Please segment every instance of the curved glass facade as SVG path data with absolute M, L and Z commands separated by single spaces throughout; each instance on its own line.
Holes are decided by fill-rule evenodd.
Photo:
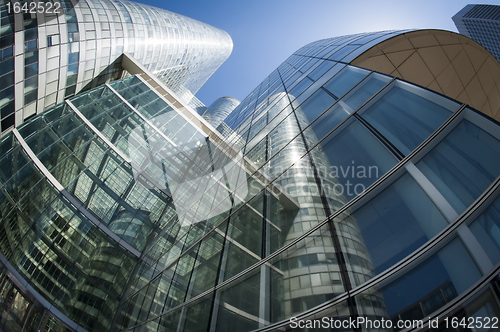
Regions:
M 5 267 L 24 287 L 1 288 L 7 277 L 0 273 L 0 295 L 31 294 L 42 308 L 26 314 L 26 322 L 37 322 L 47 316 L 60 320 L 68 329 L 95 331 L 241 331 L 336 330 L 340 323 L 348 331 L 392 331 L 435 328 L 434 321 L 444 330 L 455 329 L 454 319 L 498 318 L 498 280 L 500 249 L 498 210 L 500 190 L 500 125 L 486 116 L 447 97 L 402 80 L 348 64 L 349 59 L 394 33 L 385 32 L 322 40 L 300 49 L 282 64 L 227 116 L 222 126 L 233 134 L 221 135 L 193 112 L 170 102 L 140 75 L 131 76 L 77 95 L 26 122 L 2 139 L 0 164 L 1 196 L 0 259 Z
M 444 95 L 468 105 L 498 121 L 500 117 L 500 87 L 498 78 L 500 77 L 500 64 L 491 53 L 478 43 L 463 35 L 443 30 L 414 30 L 399 34 L 378 43 L 354 58 L 349 64 L 400 78 Z
M 63 15 L 49 14 L 14 14 L 4 1 L 0 4 L 2 33 L 0 44 L 0 80 L 4 83 L 0 89 L 1 132 L 21 123 L 27 118 L 61 102 L 77 93 L 121 77 L 123 73 L 120 63 L 120 55 L 125 52 L 131 55 L 188 103 L 193 100 L 193 107 L 201 103 L 193 96 L 219 66 L 225 61 L 232 51 L 232 40 L 226 32 L 201 22 L 169 11 L 128 1 L 114 0 L 83 0 L 76 3 L 69 0 L 59 1 Z M 25 30 L 15 31 L 14 26 L 23 26 Z M 25 45 L 14 49 L 14 40 L 18 46 Z M 13 84 L 22 80 L 25 84 Z
M 214 128 L 217 128 L 224 120 L 240 103 L 239 101 L 233 98 L 229 97 L 221 97 L 212 103 L 202 115 Z
M 477 112 L 441 95 L 406 82 L 343 63 L 357 49 L 362 50 L 372 39 L 357 35 L 361 45 L 349 48 L 338 47 L 339 39 L 321 42 L 321 46 L 301 49 L 275 71 L 224 120 L 245 142 L 244 153 L 256 171 L 253 176 L 262 176 L 297 202 L 297 207 L 276 209 L 274 199 L 265 188 L 248 201 L 248 206 L 240 206 L 222 223 L 225 239 L 218 237 L 214 258 L 218 263 L 207 264 L 201 247 L 213 242 L 212 237 L 199 240 L 176 259 L 169 254 L 170 265 L 160 273 L 147 270 L 134 281 L 122 318 L 122 330 L 144 329 L 154 331 L 166 331 L 178 328 L 189 330 L 201 325 L 200 330 L 229 331 L 299 329 L 309 320 L 331 318 L 338 322 L 361 317 L 367 320 L 390 321 L 393 326 L 382 330 L 401 330 L 396 326 L 410 320 L 425 320 L 438 316 L 445 325 L 443 311 L 449 307 L 455 308 L 475 299 L 466 296 L 473 290 L 481 298 L 494 292 L 496 285 L 488 283 L 496 276 L 495 261 L 488 257 L 487 241 L 476 237 L 469 225 L 478 200 L 492 201 L 500 172 L 497 158 L 500 134 L 498 125 Z M 198 270 L 210 266 L 211 285 L 196 291 L 196 285 L 202 278 Z M 487 306 L 469 310 L 471 318 L 491 309 Z M 188 262 L 189 277 L 178 277 L 180 267 Z M 141 309 L 150 302 L 154 312 Z

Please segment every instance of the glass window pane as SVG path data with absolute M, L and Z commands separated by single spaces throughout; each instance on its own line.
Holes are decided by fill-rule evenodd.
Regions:
M 208 330 L 210 319 L 212 304 L 214 300 L 211 295 L 209 295 L 197 301 L 186 306 L 186 309 L 182 309 L 186 311 L 185 317 L 186 317 L 182 331 L 187 331 L 200 332 Z M 172 329 L 168 329 L 164 331 L 172 331 Z M 161 331 L 160 329 L 157 331 Z
M 318 139 L 322 138 L 337 126 L 345 119 L 351 114 L 347 109 L 343 107 L 343 103 L 339 102 L 322 115 L 314 122 L 310 128 L 314 132 Z
M 193 274 L 190 281 L 192 291 L 188 295 L 187 299 L 194 297 L 215 286 L 218 274 L 217 274 L 224 240 L 222 235 L 216 233 L 203 240 L 198 254 L 197 261 Z
M 424 261 L 402 276 L 379 289 L 375 289 L 355 298 L 360 303 L 364 303 L 364 300 L 377 294 L 383 300 L 383 304 L 387 311 L 388 318 L 394 321 L 410 319 L 423 319 L 446 303 L 450 302 L 458 295 L 462 293 L 481 278 L 481 274 L 467 250 L 459 239 L 455 238 L 441 250 Z
M 354 50 L 360 46 L 358 45 L 346 45 L 340 49 L 331 56 L 330 55 L 329 59 L 334 60 L 340 61 L 343 58 Z
M 77 51 L 76 53 L 72 53 L 68 54 L 68 64 L 70 64 L 75 63 L 79 61 L 79 54 Z
M 36 100 L 37 98 L 37 94 L 38 90 L 33 90 L 25 94 L 24 99 L 24 104 L 27 105 Z
M 323 86 L 330 78 L 336 74 L 342 69 L 346 66 L 345 65 L 340 63 L 336 63 L 336 65 L 330 68 L 324 75 L 319 78 L 311 85 L 299 96 L 293 101 L 293 106 L 299 105 L 312 95 L 312 94 L 318 90 L 318 88 Z
M 6 130 L 12 126 L 14 126 L 15 122 L 15 115 L 13 114 L 3 119 L 2 118 L 1 125 L 1 131 L 5 131 Z
M 0 75 L 2 75 L 11 71 L 14 70 L 14 59 L 13 57 L 1 62 L 0 63 Z
M 389 187 L 385 189 L 369 202 L 347 217 L 334 224 L 341 224 L 352 225 L 360 230 L 364 244 L 367 249 L 376 273 L 380 273 L 404 258 L 422 245 L 448 225 L 447 221 L 419 186 L 410 175 L 405 174 Z
M 386 85 L 391 79 L 390 77 L 378 74 L 379 73 L 373 73 L 352 91 L 348 95 L 342 99 L 353 111 L 357 109 L 366 101 L 378 91 Z
M 336 64 L 336 62 L 328 61 L 323 61 L 320 65 L 313 70 L 308 76 L 314 80 L 316 81 L 318 79 L 331 68 Z
M 500 215 L 500 200 L 499 197 L 469 226 L 472 232 L 486 252 L 492 263 L 495 265 L 500 261 L 500 220 L 498 216 Z
M 263 140 L 256 144 L 256 145 L 247 155 L 248 158 L 255 163 L 256 167 L 259 167 L 263 165 L 266 161 L 267 139 L 268 138 L 264 138 Z
M 289 94 L 290 94 L 290 99 L 294 99 L 299 95 L 308 87 L 313 83 L 313 81 L 307 77 L 304 77 L 300 83 L 299 83 L 294 87 L 292 89 Z
M 416 165 L 442 194 L 459 214 L 473 202 L 500 174 L 500 141 L 468 120 L 464 119 L 429 153 Z
M 390 87 L 386 89 L 384 94 L 362 111 L 362 116 L 376 129 L 383 135 L 403 154 L 407 155 L 421 143 L 445 121 L 459 106 L 457 103 L 425 90 L 396 80 Z
M 397 162 L 396 158 L 361 124 L 357 121 L 352 121 L 348 124 L 344 125 L 323 141 L 315 148 L 311 152 L 323 183 L 324 189 L 328 197 L 332 199 L 337 196 L 344 196 L 347 200 L 348 201 L 364 191 L 369 186 L 394 166 Z M 335 206 L 334 210 L 338 209 L 338 206 L 332 202 Z
M 260 296 L 261 274 L 258 269 L 239 280 L 237 284 L 233 284 L 225 289 L 221 290 L 219 303 L 214 304 L 219 306 L 218 310 L 217 325 L 216 330 L 221 332 L 244 331 L 250 331 L 258 328 L 259 324 L 257 320 L 250 318 L 259 317 L 260 301 Z
M 348 66 L 323 86 L 337 97 L 339 98 L 341 97 L 362 79 L 369 74 L 368 70 L 350 66 Z
M 322 89 L 320 89 L 316 92 L 301 105 L 298 109 L 303 111 L 309 122 L 311 122 L 315 119 L 329 107 L 335 102 L 335 99 L 325 91 Z
M 449 322 L 455 321 L 460 322 L 465 318 L 467 322 L 475 321 L 477 324 L 474 330 L 484 332 L 492 329 L 484 328 L 484 327 L 487 323 L 490 328 L 492 324 L 497 322 L 500 315 L 500 310 L 497 298 L 495 294 L 495 288 L 490 286 L 492 284 L 488 284 L 483 288 L 482 292 L 475 296 L 472 301 L 468 301 L 454 309 L 452 313 L 446 318 Z M 444 327 L 446 323 L 443 317 L 439 316 L 439 326 L 440 328 Z M 483 328 L 476 328 L 482 325 Z

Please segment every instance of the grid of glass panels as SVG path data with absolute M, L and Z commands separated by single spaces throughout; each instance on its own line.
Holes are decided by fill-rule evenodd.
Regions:
M 2 86 L 0 89 L 0 130 L 4 131 L 13 126 L 15 122 L 14 77 L 14 60 L 15 56 L 14 51 L 14 34 L 15 30 L 14 21 L 14 14 L 8 12 L 5 1 L 0 4 L 0 14 L 1 18 L 0 29 L 0 81 L 2 82 Z
M 487 49 L 497 60 L 500 59 L 500 40 L 498 36 L 498 32 L 500 29 L 500 6 L 496 5 L 476 4 L 478 5 L 468 5 L 455 15 L 453 16 L 453 20 L 459 31 L 461 33 L 471 38 L 479 43 Z
M 231 208 L 230 204 L 246 201 L 250 194 L 248 188 L 237 190 L 237 186 L 247 181 L 247 174 L 224 152 L 135 75 L 75 96 L 28 121 L 3 138 L 1 167 L 2 177 L 2 254 L 39 293 L 64 315 L 89 331 L 109 330 L 121 296 L 143 250 L 163 241 L 178 246 L 177 240 L 188 246 L 211 231 L 223 229 L 220 223 Z M 155 260 L 155 255 L 147 249 L 141 263 L 161 271 L 165 260 Z M 208 197 L 191 198 L 193 192 L 198 192 Z M 175 259 L 176 251 L 172 250 L 169 255 Z
M 221 215 L 219 227 L 193 243 L 188 234 L 174 244 L 162 237 L 152 243 L 151 252 L 159 263 L 153 267 L 144 263 L 131 281 L 126 301 L 117 316 L 117 329 L 127 331 L 142 329 L 149 331 L 191 330 L 195 323 L 201 330 L 226 331 L 245 331 L 278 327 L 291 327 L 289 319 L 301 315 L 318 319 L 327 316 L 343 319 L 359 317 L 397 322 L 406 318 L 424 319 L 437 310 L 451 303 L 491 273 L 498 259 L 495 249 L 473 248 L 470 228 L 451 232 L 437 242 L 436 237 L 465 222 L 457 217 L 464 211 L 474 208 L 473 201 L 489 194 L 488 186 L 496 182 L 500 172 L 500 129 L 482 115 L 462 107 L 459 103 L 430 91 L 387 76 L 344 64 L 349 55 L 381 36 L 376 35 L 327 40 L 299 50 L 267 78 L 224 121 L 246 143 L 243 150 L 248 162 L 257 170 L 253 176 L 266 176 L 273 186 L 296 201 L 296 206 L 290 207 L 270 195 L 271 187 L 263 188 L 243 205 L 237 205 L 227 214 Z M 359 291 L 349 300 L 335 301 L 349 292 L 371 284 L 369 290 Z M 310 316 L 303 314 L 317 306 L 326 306 L 320 315 Z M 210 246 L 212 255 L 206 254 L 205 246 Z M 487 251 L 496 259 L 487 258 Z
M 43 175 L 23 150 L 12 134 L 8 134 L 2 139 L 1 182 L 1 253 L 23 278 L 30 281 L 31 286 L 62 313 L 82 326 L 94 326 L 98 329 L 104 329 L 110 326 L 106 316 L 116 309 L 119 299 L 137 259 L 93 224 L 53 186 Z M 75 169 L 67 169 L 71 174 Z

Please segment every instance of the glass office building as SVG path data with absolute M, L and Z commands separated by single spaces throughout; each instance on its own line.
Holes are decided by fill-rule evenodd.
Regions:
M 232 41 L 228 34 L 224 31 L 193 19 L 161 9 L 128 1 L 110 0 L 54 1 L 61 5 L 58 13 L 34 13 L 24 12 L 9 1 L 1 0 L 0 5 L 1 18 L 0 49 L 0 114 L 0 131 L 4 132 L 28 118 L 76 94 L 123 76 L 120 64 L 122 53 L 130 54 L 187 102 L 202 112 L 206 109 L 194 96 L 197 91 L 230 54 L 232 49 Z
M 398 77 L 352 64 L 375 47 L 414 31 L 389 31 L 339 37 L 317 41 L 299 49 L 276 69 L 218 125 L 217 130 L 141 61 L 124 53 L 120 66 L 131 75 L 70 97 L 5 134 L 0 141 L 0 303 L 5 309 L 0 318 L 0 328 L 7 331 L 33 330 L 50 331 L 312 331 L 319 326 L 332 331 L 349 321 L 365 321 L 346 331 L 397 331 L 412 327 L 421 330 L 434 328 L 435 318 L 444 331 L 462 327 L 452 323 L 463 318 L 491 326 L 500 315 L 498 275 L 500 271 L 500 125 L 494 120 L 464 103 Z M 223 113 L 228 100 L 213 109 L 213 114 Z M 441 31 L 422 31 L 439 41 Z
M 478 4 L 469 4 L 452 17 L 453 20 L 459 32 L 469 37 L 483 45 L 496 59 L 500 61 L 500 6 L 496 5 Z

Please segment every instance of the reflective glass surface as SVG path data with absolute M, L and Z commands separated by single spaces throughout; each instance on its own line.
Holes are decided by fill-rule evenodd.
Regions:
M 495 276 L 499 259 L 497 179 L 500 129 L 495 122 L 445 97 L 403 81 L 341 62 L 368 48 L 375 40 L 391 37 L 390 31 L 321 40 L 301 48 L 277 68 L 218 125 L 218 134 L 173 95 L 163 95 L 145 83 L 142 76 L 129 76 L 70 98 L 26 122 L 0 140 L 0 250 L 9 274 L 0 273 L 0 298 L 12 296 L 25 304 L 37 297 L 57 326 L 58 322 L 89 331 L 234 331 L 294 329 L 289 319 L 296 316 L 345 320 L 356 317 L 391 320 L 423 319 L 467 297 L 472 287 L 485 288 Z M 159 18 L 140 6 L 114 1 L 121 20 L 149 22 Z M 37 323 L 37 317 L 11 306 L 0 319 L 21 314 Z M 16 290 L 5 280 L 17 278 L 33 288 Z M 127 24 L 122 33 L 145 36 L 148 29 L 135 29 Z M 76 26 L 71 33 L 93 34 Z M 73 21 L 72 8 L 68 8 L 68 20 Z M 470 316 L 487 309 L 469 310 Z
M 450 203 L 457 213 L 462 213 L 500 174 L 500 157 L 499 140 L 467 119 L 464 119 L 427 155 L 417 164 L 422 171 Z
M 500 260 L 500 219 L 498 218 L 500 211 L 500 200 L 496 199 L 479 217 L 470 224 L 469 228 L 481 244 L 492 263 L 497 264 Z
M 371 125 L 383 135 L 402 153 L 406 155 L 414 149 L 446 120 L 450 116 L 452 112 L 458 109 L 459 104 L 441 97 L 437 98 L 436 95 L 420 88 L 413 87 L 406 83 L 396 81 L 377 99 L 372 103 L 366 106 L 362 113 L 362 117 L 368 121 Z

